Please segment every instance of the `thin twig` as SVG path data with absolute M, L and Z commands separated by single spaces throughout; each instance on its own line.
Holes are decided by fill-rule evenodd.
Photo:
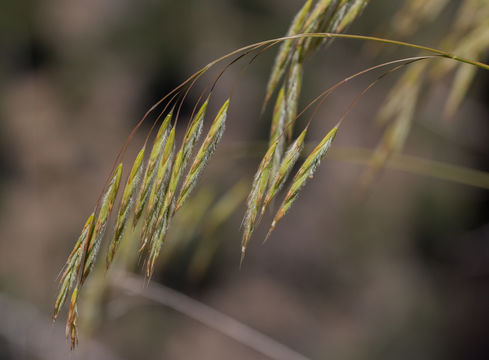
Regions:
M 121 273 L 110 286 L 132 293 L 170 308 L 189 317 L 218 332 L 272 359 L 283 360 L 307 360 L 307 357 L 291 349 L 285 345 L 229 316 L 218 311 L 186 295 L 160 284 L 153 282 L 147 284 L 144 280 L 137 276 L 125 273 Z

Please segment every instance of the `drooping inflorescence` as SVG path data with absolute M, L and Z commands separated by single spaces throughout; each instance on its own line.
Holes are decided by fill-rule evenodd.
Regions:
M 385 63 L 362 71 L 341 81 L 326 91 L 298 113 L 305 60 L 322 45 L 329 43 L 335 38 L 345 38 L 367 40 L 406 46 L 434 53 L 438 56 L 455 60 L 468 66 L 489 69 L 488 65 L 452 55 L 443 51 L 397 41 L 357 35 L 340 34 L 361 12 L 369 0 L 307 0 L 292 22 L 286 37 L 253 44 L 232 52 L 205 66 L 151 108 L 148 114 L 160 105 L 165 107 L 156 120 L 163 118 L 148 156 L 144 144 L 136 157 L 124 186 L 114 228 L 106 257 L 106 268 L 113 263 L 120 245 L 128 231 L 141 225 L 139 253 L 146 259 L 146 274 L 149 278 L 154 272 L 157 260 L 168 233 L 174 214 L 185 204 L 223 135 L 232 96 L 224 102 L 211 124 L 196 154 L 192 157 L 194 148 L 200 140 L 214 85 L 197 112 L 191 119 L 179 147 L 177 135 L 178 110 L 174 113 L 173 109 L 180 108 L 185 97 L 197 80 L 213 66 L 234 55 L 240 55 L 229 66 L 242 57 L 256 51 L 256 56 L 273 45 L 281 43 L 270 77 L 265 94 L 264 109 L 274 93 L 278 89 L 272 119 L 268 146 L 255 174 L 247 199 L 241 246 L 242 260 L 253 231 L 287 182 L 302 153 L 310 122 L 297 134 L 293 131 L 297 120 L 316 101 L 318 106 L 340 85 L 360 75 L 397 62 L 409 63 L 430 57 L 408 58 Z M 53 319 L 57 318 L 63 305 L 70 299 L 66 332 L 73 348 L 77 343 L 78 309 L 77 304 L 81 289 L 92 272 L 120 187 L 123 166 L 117 157 L 115 169 L 108 180 L 94 209 L 85 224 L 77 241 L 64 266 L 60 281 L 59 293 L 55 303 Z M 423 63 L 411 68 L 404 79 L 411 75 L 413 81 L 405 81 L 402 93 L 411 95 L 388 102 L 383 110 L 386 119 L 391 121 L 383 143 L 388 145 L 377 151 L 379 168 L 391 151 L 401 147 L 407 135 L 420 89 L 419 79 L 427 68 Z M 268 231 L 267 238 L 295 201 L 309 178 L 314 175 L 321 161 L 326 155 L 337 133 L 340 122 L 330 130 L 303 162 L 293 177 Z M 452 102 L 456 108 L 464 94 L 473 72 L 459 70 Z M 481 39 L 474 36 L 474 42 L 468 45 L 467 54 L 478 53 L 483 48 Z M 233 202 L 232 210 L 239 205 Z M 478 29 L 486 29 L 480 23 Z M 216 215 L 216 224 L 221 219 Z M 174 96 L 164 102 L 170 94 Z

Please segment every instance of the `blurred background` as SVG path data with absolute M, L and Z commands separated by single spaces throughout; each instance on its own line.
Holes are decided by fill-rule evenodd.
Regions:
M 345 156 L 350 148 L 374 149 L 383 132 L 375 123 L 376 112 L 401 73 L 386 78 L 359 102 L 338 134 L 331 153 L 267 243 L 261 245 L 271 220 L 270 213 L 256 230 L 241 270 L 239 264 L 243 203 L 267 141 L 271 110 L 259 117 L 266 84 L 276 50 L 272 49 L 258 58 L 241 79 L 231 103 L 226 134 L 191 198 L 176 219 L 150 285 L 172 288 L 222 312 L 312 359 L 486 359 L 489 354 L 489 194 L 487 190 L 416 173 L 384 169 L 362 198 L 355 196 L 364 166 Z M 118 285 L 121 280 L 113 269 L 107 275 L 102 271 L 87 285 L 80 313 L 80 346 L 72 355 L 64 338 L 64 313 L 54 326 L 50 319 L 57 292 L 57 277 L 98 197 L 118 151 L 135 124 L 152 104 L 205 64 L 241 46 L 283 35 L 303 0 L 203 0 L 5 1 L 0 4 L 0 359 L 53 359 L 76 358 L 123 359 L 159 358 L 170 359 L 267 359 L 264 355 L 218 331 L 157 302 L 149 300 Z M 479 71 L 457 113 L 450 120 L 443 117 L 443 106 L 452 85 L 453 73 L 439 79 L 420 103 L 403 153 L 488 172 L 489 168 L 488 137 L 489 72 Z M 300 109 L 327 87 L 351 74 L 381 62 L 418 54 L 412 50 L 340 39 L 306 62 Z M 461 1 L 451 1 L 434 20 L 421 25 L 415 34 L 395 32 L 390 26 L 403 1 L 372 1 L 348 32 L 384 36 L 435 46 L 451 25 Z M 306 141 L 313 145 L 329 131 L 356 96 L 376 77 L 371 75 L 357 79 L 334 93 L 316 116 Z M 209 114 L 215 113 L 229 93 L 243 63 L 230 67 L 216 88 Z M 212 74 L 197 84 L 182 108 L 180 137 L 194 105 Z M 136 234 L 131 236 L 118 261 L 130 265 L 136 274 L 142 274 L 135 251 Z M 126 156 L 127 169 L 152 125 L 150 119 L 135 136 Z M 480 59 L 489 62 L 487 50 Z

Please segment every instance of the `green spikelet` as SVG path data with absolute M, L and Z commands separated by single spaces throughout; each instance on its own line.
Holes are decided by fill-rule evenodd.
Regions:
M 117 168 L 110 182 L 107 187 L 103 196 L 99 212 L 94 229 L 87 247 L 81 280 L 81 283 L 83 283 L 91 271 L 93 267 L 98 250 L 106 228 L 107 222 L 113 207 L 118 191 L 122 173 L 122 162 Z
M 83 250 L 82 244 L 84 244 L 91 235 L 93 228 L 94 212 L 89 217 L 82 230 L 81 234 L 68 258 L 64 268 L 64 271 L 60 280 L 60 287 L 57 299 L 56 299 L 53 316 L 53 320 L 56 320 L 59 313 L 66 300 L 68 294 L 74 284 L 82 256 Z
M 153 272 L 155 262 L 158 256 L 172 216 L 175 204 L 175 193 L 180 177 L 183 158 L 183 148 L 177 152 L 172 172 L 163 204 L 156 222 L 150 236 L 147 238 L 151 238 L 150 247 L 150 252 L 147 264 L 148 265 L 147 272 L 148 278 Z
M 338 129 L 335 126 L 323 139 L 306 159 L 294 177 L 292 184 L 284 200 L 276 214 L 273 220 L 269 231 L 266 238 L 268 238 L 278 222 L 287 212 L 297 197 L 302 188 L 306 183 L 308 178 L 312 177 L 322 159 L 326 154 L 331 145 L 331 144 L 335 137 Z
M 175 211 L 181 207 L 195 185 L 200 174 L 209 159 L 212 155 L 224 131 L 229 105 L 229 98 L 222 106 L 213 122 L 209 131 L 204 141 L 195 157 L 194 161 L 186 177 L 181 190 L 175 207 Z
M 295 55 L 290 69 L 290 73 L 288 79 L 286 99 L 286 125 L 287 135 L 289 139 L 292 137 L 293 131 L 293 126 L 295 119 L 297 115 L 298 103 L 300 95 L 302 83 L 303 66 L 300 60 L 300 50 Z
M 66 338 L 70 340 L 70 347 L 72 351 L 78 343 L 78 313 L 77 308 L 78 290 L 77 286 L 73 291 L 71 299 L 66 326 L 65 333 Z
M 287 179 L 290 172 L 297 161 L 303 149 L 305 136 L 307 132 L 307 128 L 302 131 L 302 132 L 294 142 L 289 148 L 286 153 L 278 171 L 272 180 L 271 178 L 270 185 L 263 204 L 261 211 L 261 217 L 272 200 L 280 190 Z
M 209 98 L 207 98 L 200 108 L 197 114 L 192 121 L 184 137 L 182 146 L 183 150 L 182 167 L 184 169 L 195 145 L 201 135 L 205 116 L 207 109 Z
M 141 240 L 140 251 L 143 251 L 152 235 L 152 230 L 155 225 L 159 211 L 164 202 L 172 167 L 173 158 L 175 146 L 174 147 L 175 131 L 175 126 L 173 126 L 172 130 L 171 130 L 164 148 L 163 155 L 158 166 L 155 182 L 148 200 L 148 210 L 146 216 L 144 225 L 141 234 Z
M 143 170 L 143 166 L 145 147 L 143 147 L 138 154 L 136 158 L 126 183 L 119 209 L 117 220 L 115 227 L 113 238 L 110 244 L 106 259 L 106 267 L 109 268 L 115 253 L 123 236 L 126 227 L 129 220 L 131 211 L 136 193 L 141 177 Z
M 278 142 L 273 156 L 270 172 L 270 180 L 274 177 L 278 170 L 282 159 L 285 143 L 285 139 L 284 134 L 286 129 L 285 128 L 286 110 L 284 98 L 285 90 L 283 86 L 280 90 L 275 104 L 272 121 L 270 135 L 269 148 L 274 142 Z
M 157 165 L 163 154 L 164 146 L 170 130 L 169 125 L 172 119 L 173 111 L 171 111 L 165 118 L 160 128 L 154 141 L 153 146 L 147 165 L 135 206 L 135 212 L 133 225 L 135 226 L 142 214 L 150 193 L 157 170 Z
M 270 169 L 272 162 L 274 153 L 278 142 L 276 141 L 267 151 L 261 162 L 255 175 L 247 201 L 247 208 L 243 222 L 243 233 L 241 253 L 241 261 L 243 260 L 249 240 L 254 229 L 256 219 L 258 215 L 262 200 L 267 186 L 270 173 Z
M 287 60 L 293 51 L 293 46 L 294 40 L 285 40 L 281 45 L 278 53 L 275 59 L 275 62 L 272 68 L 270 77 L 268 82 L 264 104 L 264 108 L 265 108 L 278 83 L 283 75 L 287 66 Z M 304 25 L 304 22 L 311 8 L 312 0 L 308 0 L 299 11 L 292 22 L 287 34 L 287 36 L 300 33 Z

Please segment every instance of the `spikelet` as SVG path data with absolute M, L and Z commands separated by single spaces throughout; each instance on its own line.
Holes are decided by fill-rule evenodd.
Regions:
M 53 316 L 53 320 L 56 320 L 60 310 L 65 302 L 68 294 L 74 284 L 82 256 L 83 250 L 82 244 L 84 244 L 91 235 L 93 228 L 94 213 L 92 213 L 87 220 L 83 228 L 79 238 L 76 243 L 66 262 L 63 273 L 60 280 L 60 289 L 55 304 Z
M 333 1 L 333 6 L 337 6 L 335 4 L 338 0 L 331 1 L 333 0 L 319 0 L 307 18 L 304 24 L 304 32 L 314 32 L 319 29 L 319 25 L 321 21 L 325 14 L 327 14 L 330 9 L 331 4 Z
M 287 135 L 289 139 L 292 137 L 293 130 L 293 126 L 295 119 L 297 115 L 298 101 L 300 96 L 302 81 L 302 77 L 303 69 L 302 63 L 300 59 L 301 55 L 301 51 L 297 51 L 294 56 L 291 66 L 287 84 L 286 105 L 286 125 Z
M 339 33 L 344 31 L 361 13 L 364 8 L 368 4 L 369 0 L 340 0 L 330 1 L 326 0 L 317 4 L 316 8 L 312 11 L 310 16 L 306 22 L 306 27 L 304 32 L 318 32 Z M 327 37 L 325 38 L 307 38 L 303 40 L 303 57 L 307 56 L 317 50 L 319 46 L 331 43 L 333 39 Z
M 168 136 L 162 156 L 158 165 L 157 173 L 155 178 L 155 182 L 148 200 L 148 210 L 146 216 L 144 225 L 141 234 L 141 243 L 139 251 L 143 251 L 152 235 L 152 232 L 160 209 L 163 205 L 172 168 L 172 161 L 174 152 L 175 126 L 173 126 Z
M 151 248 L 148 263 L 147 272 L 148 278 L 153 273 L 155 261 L 158 255 L 169 225 L 173 215 L 176 210 L 175 206 L 176 200 L 175 195 L 177 186 L 179 182 L 182 173 L 185 149 L 187 149 L 184 142 L 181 149 L 178 152 L 175 159 L 170 179 L 162 208 L 158 217 L 153 234 L 152 233 Z M 153 236 L 154 233 L 157 236 Z
M 264 104 L 264 109 L 277 85 L 284 73 L 287 65 L 287 60 L 290 56 L 293 49 L 293 40 L 284 40 L 281 45 L 272 68 L 270 77 L 268 82 Z M 307 0 L 306 2 L 294 18 L 288 31 L 286 36 L 297 34 L 301 31 L 312 4 L 312 0 Z
M 229 98 L 222 106 L 213 122 L 209 131 L 205 139 L 198 152 L 183 184 L 177 202 L 176 200 L 175 211 L 181 207 L 195 185 L 200 174 L 209 159 L 212 155 L 225 129 L 225 123 L 229 106 Z
M 115 171 L 113 176 L 104 193 L 98 215 L 93 232 L 91 235 L 86 251 L 84 262 L 83 271 L 81 278 L 81 283 L 83 283 L 91 271 L 93 267 L 98 250 L 106 228 L 107 222 L 113 207 L 118 191 L 122 173 L 122 162 Z
M 243 233 L 241 253 L 241 263 L 244 257 L 249 240 L 254 229 L 256 219 L 259 213 L 259 211 L 268 182 L 269 178 L 270 170 L 276 146 L 278 143 L 277 141 L 270 146 L 262 160 L 255 175 L 247 201 L 247 208 L 243 222 Z
M 77 308 L 78 292 L 78 287 L 76 287 L 73 292 L 71 298 L 67 321 L 66 324 L 65 334 L 66 338 L 70 340 L 70 347 L 72 351 L 78 343 L 78 313 Z
M 113 237 L 109 247 L 106 259 L 106 267 L 109 268 L 115 253 L 124 234 L 124 231 L 129 221 L 131 211 L 138 186 L 140 181 L 143 170 L 143 165 L 145 149 L 144 145 L 138 154 L 135 160 L 126 183 L 119 209 L 118 215 Z
M 163 204 L 160 210 L 156 221 L 152 229 L 151 233 L 147 235 L 150 240 L 150 251 L 147 263 L 147 276 L 150 277 L 153 272 L 155 263 L 172 217 L 175 206 L 175 193 L 179 180 L 182 168 L 183 154 L 183 148 L 178 151 L 175 159 L 170 179 L 164 199 Z
M 171 217 L 174 214 L 175 204 L 175 194 L 178 183 L 182 172 L 183 158 L 184 149 L 180 149 L 176 156 L 167 192 L 166 197 L 167 197 L 166 201 L 169 207 L 169 213 Z
M 273 156 L 270 172 L 270 180 L 274 177 L 280 167 L 280 163 L 282 159 L 285 143 L 285 139 L 283 135 L 285 131 L 286 108 L 284 98 L 285 90 L 283 86 L 279 92 L 277 98 L 274 109 L 271 127 L 270 135 L 269 148 L 274 142 L 278 142 Z
M 311 12 L 305 22 L 303 32 L 306 33 L 312 33 L 323 32 L 330 30 L 327 26 L 332 15 L 335 10 L 338 6 L 339 0 L 319 0 L 316 4 L 314 8 Z M 313 51 L 316 49 L 318 44 L 323 41 L 330 41 L 327 39 L 305 38 L 300 41 L 303 52 L 304 57 Z M 343 2 L 345 0 L 340 0 Z
M 290 146 L 285 154 L 278 171 L 270 181 L 270 185 L 268 190 L 262 207 L 260 216 L 263 216 L 266 209 L 275 196 L 280 190 L 285 182 L 293 167 L 297 161 L 303 149 L 305 136 L 307 132 L 308 128 L 306 127 L 297 138 Z
M 333 24 L 334 32 L 341 32 L 357 18 L 361 13 L 367 4 L 369 0 L 355 0 L 353 1 L 349 1 L 346 6 L 343 13 L 339 18 L 337 25 L 333 19 Z M 442 0 L 445 1 L 447 0 Z
M 173 111 L 170 111 L 162 123 L 154 141 L 153 146 L 147 165 L 135 206 L 135 211 L 133 225 L 135 226 L 142 214 L 150 193 L 157 170 L 157 165 L 162 156 L 165 143 L 169 133 L 169 125 L 172 117 Z
M 274 218 L 266 238 L 267 240 L 279 220 L 284 216 L 295 200 L 303 186 L 306 184 L 308 178 L 313 176 L 314 173 L 330 147 L 336 135 L 338 129 L 336 125 L 321 141 L 306 159 L 294 177 L 292 184 L 284 200 Z
M 184 169 L 195 145 L 201 135 L 205 116 L 207 109 L 209 98 L 207 98 L 200 108 L 197 114 L 192 121 L 184 137 L 182 146 L 183 150 L 182 165 Z
M 174 208 L 174 195 L 176 186 L 175 183 L 175 178 L 178 171 L 179 170 L 172 170 L 171 178 L 165 193 L 162 199 L 162 203 L 155 215 L 154 220 L 152 224 L 151 231 L 147 236 L 149 245 L 149 252 L 146 271 L 146 276 L 150 278 L 154 270 L 154 266 L 167 232 L 172 214 L 171 212 Z M 175 169 L 181 165 L 182 157 L 182 151 L 179 151 L 175 160 L 173 167 Z
M 169 216 L 173 216 L 174 212 L 178 210 L 175 206 L 176 206 L 175 192 L 182 173 L 192 152 L 194 146 L 201 134 L 205 115 L 207 108 L 209 98 L 208 97 L 191 123 L 185 134 L 181 148 L 177 154 L 173 168 L 171 177 L 167 193 L 169 208 Z M 218 136 L 222 136 L 222 133 Z
M 165 203 L 162 207 L 159 214 L 157 223 L 156 228 L 153 234 L 150 245 L 150 249 L 146 266 L 146 275 L 149 279 L 151 277 L 154 270 L 155 263 L 158 256 L 165 237 L 168 229 L 168 221 L 169 207 L 166 203 L 166 197 L 165 199 Z

